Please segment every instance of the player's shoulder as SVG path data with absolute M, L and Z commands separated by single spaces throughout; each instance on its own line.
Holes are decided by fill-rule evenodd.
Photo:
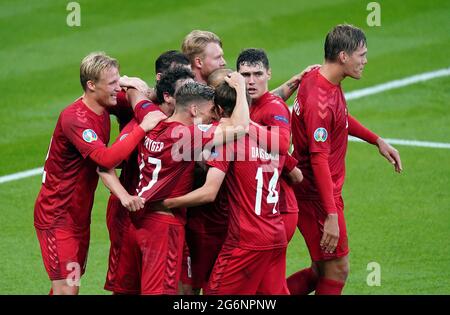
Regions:
M 159 105 L 155 103 L 150 100 L 146 99 L 147 100 L 143 100 L 137 103 L 135 107 L 136 109 L 145 110 L 149 112 L 156 111 L 161 111 Z
M 103 122 L 110 115 L 105 111 L 102 115 L 98 115 L 91 111 L 84 103 L 81 98 L 80 98 L 75 101 L 69 105 L 61 112 L 59 120 L 60 120 L 63 127 L 72 126 L 93 127 L 99 123 L 97 122 Z

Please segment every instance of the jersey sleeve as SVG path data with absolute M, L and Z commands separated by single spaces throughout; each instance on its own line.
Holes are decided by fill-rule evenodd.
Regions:
M 270 112 L 263 116 L 262 124 L 266 126 L 275 126 L 280 128 L 284 128 L 290 130 L 290 113 L 286 104 L 280 99 L 275 99 L 271 105 Z
M 135 105 L 134 112 L 134 116 L 138 123 L 141 123 L 146 115 L 150 112 L 154 111 L 159 110 L 159 107 L 155 104 L 149 100 L 143 100 L 139 102 Z
M 312 96 L 305 106 L 304 119 L 306 130 L 306 134 L 309 150 L 312 153 L 317 153 L 321 152 L 329 154 L 331 145 L 330 134 L 333 128 L 333 113 L 328 105 L 325 97 L 324 101 L 317 96 Z
M 296 167 L 298 163 L 297 159 L 296 159 L 289 154 L 287 154 L 286 157 L 285 162 L 283 168 L 283 173 L 289 174 L 287 173 L 289 173 Z
M 223 146 L 217 147 L 212 151 L 210 156 L 206 163 L 207 163 L 208 166 L 217 168 L 225 173 L 228 171 L 229 166 L 230 162 L 226 160 L 226 149 L 231 146 L 224 145 Z
M 113 144 L 113 145 L 125 139 L 128 135 L 138 124 L 136 120 L 134 119 L 132 119 L 122 130 L 115 140 Z
M 96 130 L 95 126 L 86 119 L 82 120 L 75 116 L 72 116 L 67 113 L 63 113 L 61 119 L 61 126 L 64 134 L 75 147 L 81 154 L 83 158 L 87 158 L 92 151 L 98 148 L 101 148 L 106 146 L 104 142 L 97 136 L 100 130 Z

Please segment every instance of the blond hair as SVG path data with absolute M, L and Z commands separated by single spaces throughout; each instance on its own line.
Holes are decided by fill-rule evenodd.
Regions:
M 218 43 L 222 48 L 222 43 L 219 37 L 215 34 L 211 32 L 207 31 L 198 30 L 194 30 L 185 37 L 181 47 L 182 51 L 189 59 L 192 64 L 195 58 L 195 57 L 203 55 L 205 47 L 210 43 Z
M 225 81 L 224 78 L 229 74 L 233 72 L 233 70 L 224 68 L 214 70 L 208 77 L 207 84 L 208 85 L 214 88 L 215 88 Z
M 86 91 L 87 83 L 90 80 L 96 82 L 100 79 L 100 76 L 103 70 L 108 69 L 113 67 L 119 69 L 119 64 L 117 60 L 108 56 L 103 52 L 92 52 L 83 59 L 80 66 L 80 82 L 84 91 L 85 89 Z

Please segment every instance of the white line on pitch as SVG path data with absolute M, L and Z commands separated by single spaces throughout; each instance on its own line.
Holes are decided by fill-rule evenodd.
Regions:
M 0 184 L 20 179 L 37 175 L 42 174 L 43 170 L 43 167 L 39 167 L 41 168 L 37 168 L 12 174 L 3 176 L 0 177 Z
M 402 87 L 416 83 L 430 80 L 436 78 L 450 75 L 450 68 L 445 68 L 438 70 L 424 73 L 412 76 L 397 80 L 392 81 L 385 83 L 362 89 L 351 92 L 345 94 L 345 98 L 348 100 L 352 100 L 360 98 L 366 96 L 370 95 L 375 94 L 389 90 Z
M 346 99 L 349 100 L 357 99 L 362 97 L 379 93 L 389 90 L 409 85 L 416 83 L 430 80 L 436 78 L 450 75 L 450 67 L 438 70 L 424 73 L 404 78 L 405 79 L 396 80 L 366 88 L 350 92 L 345 94 Z M 450 143 L 443 143 L 420 141 L 397 139 L 385 139 L 388 143 L 400 145 L 435 148 L 450 149 Z M 41 174 L 43 171 L 43 167 L 37 168 L 0 177 L 0 184 L 24 178 Z M 363 141 L 353 137 L 349 137 L 349 141 Z
M 423 141 L 409 140 L 399 139 L 383 138 L 385 141 L 391 144 L 418 147 L 438 148 L 443 149 L 450 149 L 450 143 L 445 143 L 433 142 Z M 356 142 L 364 142 L 364 141 L 358 138 L 351 136 L 349 136 L 349 141 Z

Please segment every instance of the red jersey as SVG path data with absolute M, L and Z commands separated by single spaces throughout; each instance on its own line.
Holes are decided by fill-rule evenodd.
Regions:
M 334 85 L 319 73 L 319 69 L 315 69 L 304 76 L 299 87 L 292 114 L 292 140 L 294 147 L 293 157 L 298 160 L 298 166 L 302 171 L 304 179 L 296 188 L 296 194 L 299 199 L 311 199 L 316 200 L 320 199 L 315 183 L 310 158 L 310 153 L 324 152 L 329 154 L 329 167 L 333 183 L 333 196 L 341 196 L 345 175 L 345 157 L 348 139 L 348 116 L 346 102 L 340 85 Z
M 138 196 L 144 197 L 147 201 L 157 201 L 180 196 L 192 191 L 195 161 L 194 155 L 201 152 L 202 146 L 210 141 L 213 137 L 215 128 L 210 125 L 196 125 L 186 126 L 179 122 L 172 122 L 162 121 L 152 130 L 146 134 L 144 140 L 138 146 L 139 153 L 138 160 L 140 170 L 139 183 L 136 191 Z M 185 209 L 173 209 L 173 213 L 184 223 L 185 219 Z M 139 110 L 134 112 L 138 121 L 142 120 L 143 116 L 139 114 Z M 151 211 L 147 205 L 145 211 Z
M 45 229 L 57 226 L 68 226 L 80 229 L 88 227 L 90 223 L 90 216 L 93 204 L 95 190 L 98 182 L 98 176 L 96 172 L 97 165 L 91 159 L 87 158 L 94 149 L 106 146 L 109 141 L 110 127 L 110 119 L 107 110 L 98 115 L 85 105 L 81 98 L 62 111 L 57 122 L 51 141 L 44 167 L 42 186 L 35 203 L 34 220 L 35 226 L 40 229 Z
M 249 250 L 262 250 L 285 247 L 287 243 L 285 229 L 278 207 L 279 191 L 279 177 L 281 173 L 285 157 L 268 153 L 258 147 L 255 141 L 246 136 L 235 143 L 223 146 L 216 150 L 208 164 L 221 170 L 226 173 L 225 182 L 225 197 L 229 204 L 229 219 L 228 232 L 225 244 Z M 224 158 L 224 151 L 228 155 Z
M 136 148 L 131 154 L 127 160 L 122 162 L 122 170 L 119 179 L 123 186 L 127 191 L 130 195 L 134 195 L 139 181 L 138 151 Z M 147 113 L 154 111 L 160 111 L 159 106 L 155 104 L 150 101 L 144 100 L 135 105 L 135 110 L 137 114 L 143 119 Z M 130 121 L 124 126 L 121 132 L 114 143 L 121 141 L 132 131 L 134 127 L 138 125 L 138 122 L 132 117 Z M 118 116 L 119 121 L 126 121 L 128 116 Z M 130 104 L 128 108 L 131 108 Z
M 257 100 L 253 102 L 250 108 L 250 117 L 252 121 L 264 126 L 274 126 L 285 129 L 290 135 L 290 112 L 286 103 L 279 97 L 269 92 L 266 92 Z M 280 178 L 280 194 L 279 205 L 281 213 L 294 213 L 298 212 L 298 207 L 294 192 L 292 188 L 282 175 Z
M 218 193 L 215 202 L 210 203 L 195 207 L 188 208 L 187 215 L 187 227 L 199 233 L 203 233 L 225 231 L 228 227 L 228 219 L 229 205 L 227 200 L 224 195 L 224 184 Z M 206 174 L 200 166 L 196 166 L 195 173 L 195 180 L 194 189 L 201 187 L 205 182 L 206 178 Z

